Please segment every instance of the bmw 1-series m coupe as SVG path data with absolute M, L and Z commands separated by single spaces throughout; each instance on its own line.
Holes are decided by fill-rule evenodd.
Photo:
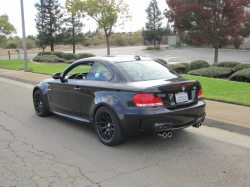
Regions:
M 186 79 L 182 77 L 166 65 L 156 60 L 144 57 L 136 56 L 115 56 L 113 57 L 97 57 L 81 59 L 68 66 L 63 72 L 54 74 L 51 79 L 44 80 L 34 87 L 33 94 L 34 108 L 37 115 L 43 117 L 51 113 L 82 122 L 94 127 L 99 138 L 102 143 L 109 146 L 116 145 L 124 141 L 125 137 L 140 135 L 159 135 L 165 138 L 172 136 L 172 131 L 185 128 L 191 126 L 196 127 L 200 127 L 205 118 L 205 103 L 202 97 L 202 89 L 201 85 L 198 81 Z

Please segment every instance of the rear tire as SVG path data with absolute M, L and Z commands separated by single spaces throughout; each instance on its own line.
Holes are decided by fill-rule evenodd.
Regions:
M 102 143 L 108 146 L 112 146 L 120 144 L 120 143 L 124 142 L 125 138 L 120 127 L 119 122 L 116 116 L 108 107 L 102 106 L 97 111 L 95 115 L 95 127 L 98 137 Z
M 49 115 L 49 111 L 47 109 L 44 97 L 41 91 L 39 89 L 35 91 L 33 97 L 34 108 L 37 115 L 41 117 L 44 117 Z

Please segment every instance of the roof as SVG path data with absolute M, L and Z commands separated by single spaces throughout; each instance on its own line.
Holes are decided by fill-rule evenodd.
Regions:
M 88 58 L 90 59 L 99 60 L 103 60 L 108 61 L 113 63 L 122 62 L 136 61 L 135 56 L 133 55 L 118 55 L 116 56 L 103 56 L 105 57 L 101 56 L 94 57 Z M 141 59 L 142 60 L 153 60 L 150 58 L 139 56 Z

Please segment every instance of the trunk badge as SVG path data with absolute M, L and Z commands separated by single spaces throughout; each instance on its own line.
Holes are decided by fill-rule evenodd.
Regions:
M 183 85 L 182 90 L 185 91 L 185 87 Z

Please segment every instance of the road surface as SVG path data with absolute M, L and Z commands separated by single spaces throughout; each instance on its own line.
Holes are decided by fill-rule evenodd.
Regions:
M 53 115 L 43 118 L 37 116 L 33 110 L 32 97 L 32 90 L 33 86 L 28 84 L 0 78 L 1 97 L 0 102 L 0 186 L 72 186 L 88 186 L 117 187 L 164 186 L 209 187 L 218 186 L 222 187 L 249 186 L 250 176 L 250 137 L 248 136 L 206 126 L 199 129 L 191 128 L 174 132 L 172 138 L 164 139 L 160 137 L 136 137 L 130 138 L 123 144 L 113 147 L 104 146 L 98 139 L 93 129 L 82 124 Z
M 145 56 L 153 58 L 161 58 L 166 60 L 170 63 L 174 63 L 187 62 L 189 63 L 195 60 L 206 60 L 212 65 L 214 61 L 214 49 L 202 48 L 174 48 L 167 50 L 154 51 L 150 50 L 143 50 L 146 46 L 133 46 L 131 47 L 119 47 L 111 48 L 111 55 L 138 55 Z M 219 50 L 219 62 L 228 61 L 234 61 L 244 63 L 250 63 L 250 51 L 223 49 Z M 92 53 L 98 56 L 104 56 L 108 53 L 105 47 L 100 49 L 99 49 L 76 50 L 76 53 Z M 28 58 L 31 59 L 35 57 L 38 53 L 31 53 L 33 54 L 28 54 Z M 19 57 L 15 54 L 11 54 L 11 59 L 16 59 Z M 8 56 L 0 56 L 0 59 L 5 60 L 3 59 L 8 59 Z M 65 52 L 72 53 L 71 51 L 63 51 Z M 21 56 L 22 60 L 24 58 L 22 54 Z

